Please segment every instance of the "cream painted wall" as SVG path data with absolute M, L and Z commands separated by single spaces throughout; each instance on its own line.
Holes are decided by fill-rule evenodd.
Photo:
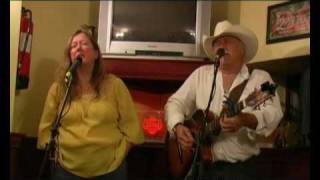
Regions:
M 11 132 L 14 125 L 13 120 L 13 112 L 15 96 L 15 92 L 16 74 L 17 63 L 18 51 L 19 37 L 21 10 L 22 1 L 10 1 L 10 132 Z
M 259 48 L 257 53 L 253 60 L 249 63 L 260 62 L 269 60 L 273 60 L 281 58 L 292 57 L 297 56 L 306 55 L 310 54 L 310 38 L 307 38 L 278 43 L 270 44 L 266 45 L 266 32 L 267 16 L 267 12 L 268 6 L 285 2 L 287 1 L 241 1 L 240 6 L 240 24 L 246 26 L 255 32 L 257 35 L 259 43 Z
M 239 24 L 240 20 L 240 15 L 239 17 L 240 11 L 240 1 L 212 1 L 212 9 L 211 28 L 211 35 L 215 34 L 214 33 L 214 29 L 215 25 L 219 22 L 227 19 L 229 21 L 234 24 Z
M 32 137 L 36 137 L 39 122 L 48 89 L 54 79 L 54 73 L 59 61 L 63 58 L 64 49 L 68 39 L 73 32 L 82 24 L 98 25 L 98 17 L 99 1 L 90 2 L 86 1 L 78 1 L 74 2 L 68 1 L 22 1 L 22 6 L 31 10 L 33 14 L 34 29 L 32 42 L 31 59 L 30 80 L 28 89 L 16 91 L 14 109 L 13 124 L 12 131 L 25 134 Z

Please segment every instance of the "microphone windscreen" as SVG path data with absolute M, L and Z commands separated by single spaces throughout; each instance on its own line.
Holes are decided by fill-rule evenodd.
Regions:
M 80 66 L 82 63 L 82 58 L 83 57 L 79 56 L 76 58 L 76 62 L 74 63 L 79 63 Z
M 219 57 L 226 55 L 225 54 L 225 49 L 223 48 L 219 48 L 216 53 Z

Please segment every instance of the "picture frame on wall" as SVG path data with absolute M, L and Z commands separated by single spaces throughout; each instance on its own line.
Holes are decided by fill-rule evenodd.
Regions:
M 270 6 L 268 8 L 267 22 L 267 26 L 266 43 L 268 44 L 293 40 L 310 37 L 310 1 L 292 1 Z

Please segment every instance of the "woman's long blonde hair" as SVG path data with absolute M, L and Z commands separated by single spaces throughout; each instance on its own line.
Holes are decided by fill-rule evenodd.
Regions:
M 94 49 L 98 52 L 98 56 L 96 60 L 95 61 L 92 73 L 90 82 L 95 91 L 97 96 L 101 95 L 100 94 L 100 90 L 101 82 L 103 81 L 104 77 L 104 71 L 103 62 L 100 49 L 97 40 L 94 26 L 82 25 L 81 27 L 74 32 L 71 36 L 68 41 L 67 47 L 65 48 L 64 57 L 64 58 L 59 67 L 57 71 L 57 82 L 63 90 L 63 94 L 66 91 L 65 74 L 72 64 L 71 58 L 70 55 L 71 43 L 74 37 L 79 34 L 82 33 L 86 35 L 90 40 L 91 44 L 92 44 Z M 80 96 L 80 92 L 76 88 L 72 88 L 71 91 L 71 98 L 75 97 Z M 73 79 L 73 87 L 77 87 L 78 78 L 76 75 Z

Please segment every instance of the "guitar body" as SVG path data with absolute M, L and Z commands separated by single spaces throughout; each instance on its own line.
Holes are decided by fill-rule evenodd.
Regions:
M 193 157 L 194 157 L 194 153 L 190 150 L 185 150 L 181 149 L 181 158 L 180 160 L 179 153 L 178 144 L 175 138 L 170 138 L 168 142 L 168 160 L 170 172 L 172 177 L 174 177 L 174 179 L 183 179 L 186 175 L 192 163 Z
M 176 139 L 174 138 L 169 138 L 168 145 L 168 159 L 170 172 L 172 177 L 176 179 L 184 179 L 191 166 L 194 156 L 194 151 L 190 150 L 184 150 L 181 148 L 179 149 L 179 145 Z M 188 127 L 191 132 L 193 135 L 198 134 L 201 129 L 201 123 L 205 112 L 202 110 L 197 110 L 193 115 L 191 119 L 187 120 L 184 121 L 184 126 Z M 214 117 L 213 112 L 209 112 L 209 118 L 211 122 Z M 179 151 L 182 153 L 179 157 Z

